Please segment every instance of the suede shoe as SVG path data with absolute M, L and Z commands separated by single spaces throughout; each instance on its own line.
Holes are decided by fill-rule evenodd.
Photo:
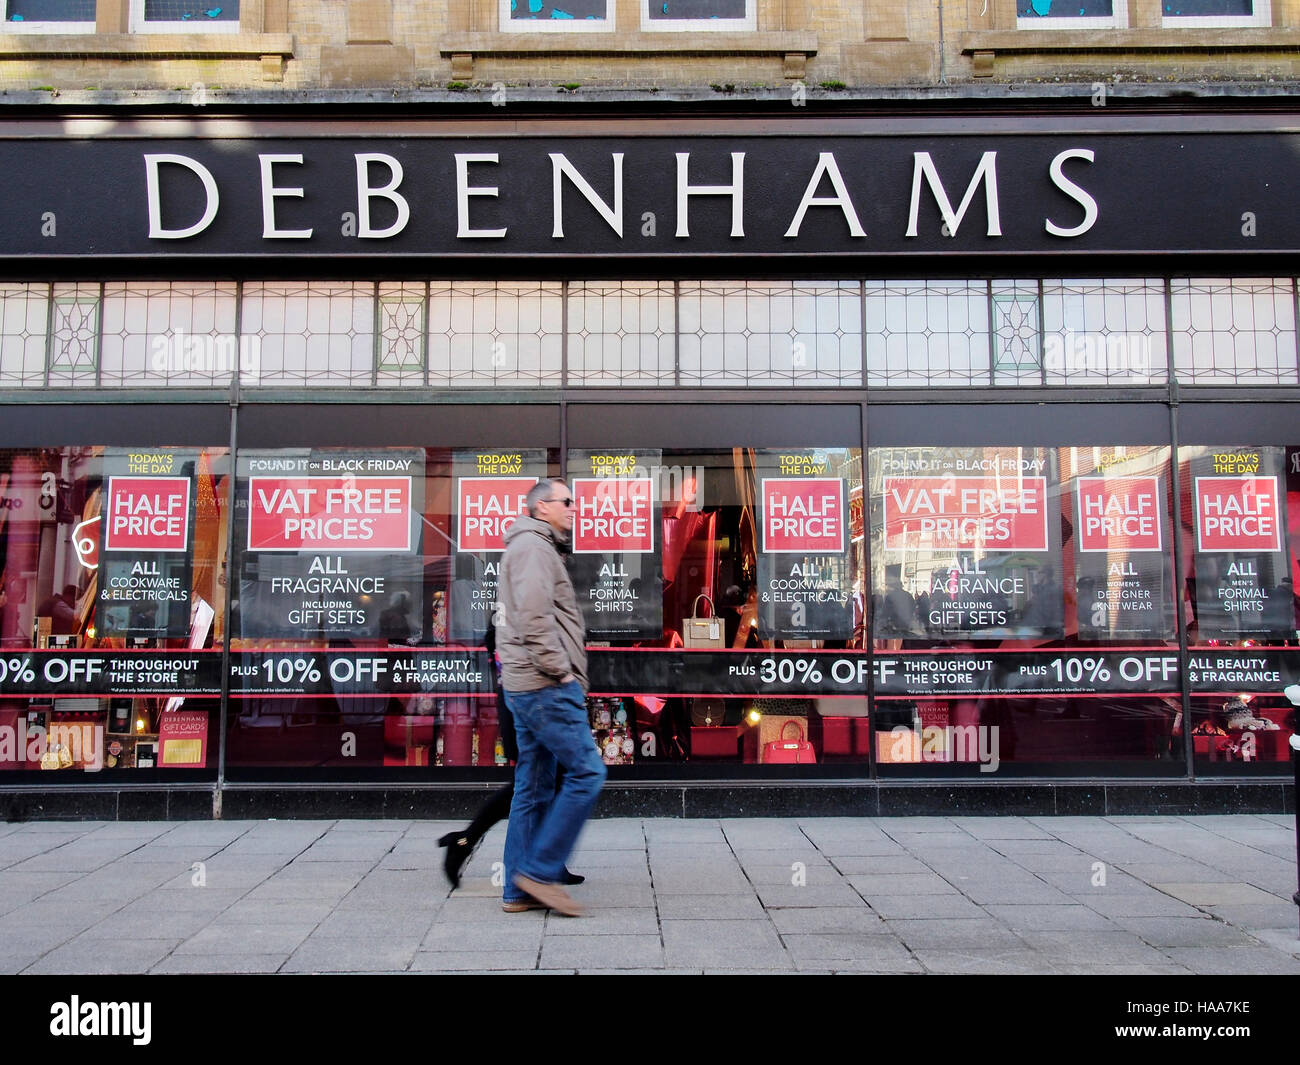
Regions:
M 520 900 L 509 900 L 503 901 L 502 906 L 503 911 L 507 913 L 514 913 L 545 909 L 546 907 L 541 903 L 531 898 L 527 898 Z
M 517 873 L 514 878 L 515 886 L 548 908 L 565 916 L 578 917 L 583 916 L 584 908 L 559 885 L 537 881 Z

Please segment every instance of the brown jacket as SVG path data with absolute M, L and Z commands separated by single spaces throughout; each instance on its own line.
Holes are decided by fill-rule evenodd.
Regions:
M 548 523 L 526 516 L 518 518 L 505 533 L 506 547 L 499 574 L 500 609 L 497 620 L 496 649 L 501 662 L 503 687 L 508 691 L 531 691 L 559 683 L 564 676 L 571 673 L 586 691 L 588 686 L 584 622 L 562 554 L 567 553 L 568 541 Z

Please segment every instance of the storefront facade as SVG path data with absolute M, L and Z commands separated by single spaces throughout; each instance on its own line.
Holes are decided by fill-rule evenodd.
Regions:
M 503 533 L 537 477 L 565 477 L 578 508 L 572 571 L 589 627 L 592 737 L 611 768 L 606 812 L 674 814 L 1291 810 L 1288 686 L 1300 683 L 1300 368 L 1294 115 L 1237 109 L 963 115 L 920 107 L 894 113 L 693 112 L 409 116 L 259 113 L 11 119 L 0 134 L 11 187 L 0 317 L 0 799 L 10 816 L 458 815 L 510 773 L 500 748 L 487 635 Z

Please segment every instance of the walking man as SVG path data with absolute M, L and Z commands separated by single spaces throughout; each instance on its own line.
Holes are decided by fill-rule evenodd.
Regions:
M 527 494 L 528 517 L 519 517 L 505 533 L 505 549 L 499 574 L 500 613 L 497 620 L 497 651 L 501 664 L 504 695 L 515 722 L 519 754 L 504 853 L 506 881 L 502 907 L 508 912 L 547 907 L 567 916 L 581 916 L 582 908 L 561 885 L 567 860 L 603 786 L 607 771 L 594 745 L 586 711 L 587 666 L 584 623 L 562 555 L 569 551 L 575 503 L 565 481 L 540 481 Z M 564 767 L 564 777 L 556 793 L 556 765 Z

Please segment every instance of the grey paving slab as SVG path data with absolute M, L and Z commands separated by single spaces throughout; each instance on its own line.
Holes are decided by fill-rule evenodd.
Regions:
M 868 898 L 875 895 L 934 895 L 957 894 L 959 889 L 937 873 L 927 872 L 917 874 L 907 873 L 878 875 L 874 874 L 851 875 L 845 878 L 849 886 Z
M 130 939 L 111 944 L 111 949 L 101 940 L 72 942 L 49 952 L 22 970 L 24 975 L 57 974 L 86 974 L 146 973 L 175 948 L 178 941 L 173 939 Z
M 545 923 L 542 913 L 502 914 L 493 921 L 463 922 L 437 921 L 428 930 L 420 942 L 419 949 L 425 951 L 471 952 L 476 951 L 537 951 L 541 944 Z
M 774 929 L 766 923 L 730 920 L 712 922 L 663 920 L 661 926 L 666 964 L 671 966 L 732 967 L 743 968 L 750 967 L 792 969 L 792 961 Z
M 765 912 L 756 894 L 752 893 L 741 895 L 662 895 L 657 898 L 658 912 L 661 918 L 671 920 L 708 920 L 749 918 L 758 919 L 764 918 Z M 794 911 L 771 911 L 778 914 Z
M 761 902 L 768 909 L 791 907 L 800 908 L 834 906 L 852 906 L 861 902 L 859 894 L 846 884 L 825 886 L 758 885 L 756 889 Z
M 1170 896 L 1195 906 L 1207 906 L 1267 904 L 1279 901 L 1278 897 L 1246 883 L 1236 882 L 1194 882 L 1190 883 L 1152 883 L 1153 887 Z
M 271 974 L 277 972 L 288 959 L 288 954 L 254 954 L 190 955 L 172 954 L 158 962 L 149 972 L 153 974 Z
M 129 913 L 120 911 L 82 931 L 79 938 L 115 941 L 123 937 L 186 939 L 196 934 L 215 919 L 212 914 L 189 912 L 150 912 L 136 911 Z
M 908 852 L 901 844 L 883 837 L 866 839 L 838 838 L 822 841 L 819 845 L 819 850 L 823 855 L 833 858 L 855 856 L 862 856 L 866 857 L 884 855 L 907 856 Z
M 960 893 L 947 894 L 897 895 L 869 895 L 867 900 L 873 912 L 886 919 L 931 918 L 975 918 L 988 916 L 987 911 Z
M 1259 929 L 1275 929 L 1288 930 L 1295 935 L 1300 914 L 1294 902 L 1278 900 L 1268 904 L 1214 905 L 1202 907 L 1205 911 L 1230 924 L 1248 931 Z
M 1013 930 L 1063 930 L 1080 929 L 1102 931 L 1113 930 L 1116 926 L 1094 910 L 1080 904 L 1064 905 L 989 905 L 985 907 L 987 912 Z
M 664 963 L 664 948 L 657 933 L 653 935 L 547 936 L 543 942 L 540 960 L 540 968 L 572 968 L 580 970 L 589 968 L 612 969 L 645 969 L 661 967 Z
M 866 874 L 875 876 L 909 874 L 932 874 L 932 868 L 918 859 L 906 854 L 868 855 L 835 856 L 831 861 L 836 870 L 842 874 Z
M 1300 958 L 1300 938 L 1297 934 L 1296 927 L 1293 923 L 1290 927 L 1283 929 L 1256 929 L 1251 931 L 1251 938 L 1293 957 Z
M 224 921 L 262 925 L 297 924 L 317 925 L 336 911 L 327 903 L 308 901 L 277 901 L 242 899 L 233 904 L 220 915 Z
M 265 953 L 288 953 L 296 950 L 311 933 L 314 927 L 312 923 L 287 924 L 283 923 L 267 924 L 240 921 L 236 922 L 214 922 L 184 940 L 175 950 L 175 954 L 196 954 L 209 955 Z
M 883 927 L 878 933 L 783 933 L 781 937 L 786 948 L 798 960 L 817 960 L 825 962 L 849 960 L 867 960 L 879 962 L 889 959 L 899 961 L 912 961 L 911 953 L 903 943 Z
M 829 907 L 817 909 L 802 909 L 792 908 L 767 911 L 774 928 L 783 936 L 789 934 L 885 934 L 889 931 L 881 917 L 863 906 L 857 907 Z
M 749 883 L 755 885 L 828 886 L 842 883 L 846 880 L 840 873 L 828 864 L 816 864 L 806 865 L 800 861 L 782 865 L 751 865 L 743 867 L 743 875 Z
M 433 909 L 417 911 L 395 910 L 352 912 L 335 909 L 317 925 L 312 934 L 316 938 L 363 938 L 373 936 L 384 938 L 402 938 L 416 934 L 425 935 L 436 918 L 438 910 Z
M 659 936 L 659 913 L 652 907 L 624 908 L 620 907 L 600 908 L 589 907 L 582 920 L 570 920 L 557 916 L 548 917 L 545 930 L 547 936 L 566 935 L 650 935 Z
M 976 918 L 941 918 L 889 919 L 885 923 L 889 931 L 913 950 L 930 949 L 946 950 L 959 948 L 1002 949 L 1024 949 L 1024 943 L 1017 935 L 992 917 Z
M 1189 862 L 1131 863 L 1118 863 L 1117 867 L 1126 874 L 1147 884 L 1166 883 L 1222 883 L 1236 881 L 1241 879 L 1235 874 L 1200 863 Z
M 1012 816 L 1006 817 L 952 817 L 953 825 L 978 839 L 990 841 L 1017 840 L 1048 840 L 1052 838 L 1050 833 L 1024 818 Z
M 538 951 L 517 951 L 427 952 L 419 951 L 414 954 L 409 966 L 412 972 L 497 972 L 530 971 L 537 969 Z
M 1196 916 L 1198 912 L 1196 908 L 1152 889 L 1141 892 L 1127 892 L 1108 895 L 1100 892 L 1087 896 L 1075 896 L 1080 903 L 1107 917 L 1173 917 Z
M 1190 917 L 1139 917 L 1117 916 L 1111 919 L 1118 926 L 1132 932 L 1153 946 L 1162 947 L 1186 947 L 1251 945 L 1251 940 L 1240 930 L 1204 916 Z
M 644 823 L 645 836 L 652 843 L 685 843 L 690 842 L 713 843 L 726 843 L 721 824 L 714 821 L 684 821 L 652 820 Z
M 420 942 L 416 938 L 390 939 L 369 938 L 363 941 L 313 937 L 305 941 L 282 966 L 281 972 L 366 972 L 404 970 L 410 966 Z
M 925 970 L 914 957 L 894 962 L 886 960 L 878 962 L 866 959 L 858 960 L 826 960 L 822 959 L 802 960 L 796 957 L 794 962 L 797 975 L 879 975 L 924 974 Z
M 1173 962 L 1183 965 L 1197 973 L 1234 974 L 1300 975 L 1300 959 L 1293 958 L 1265 946 L 1254 947 L 1243 946 L 1222 948 L 1206 947 L 1171 947 L 1165 952 Z
M 979 974 L 986 975 L 1041 974 L 1046 975 L 1059 972 L 1052 963 L 1033 951 L 1010 949 L 965 949 L 961 950 L 917 949 L 914 954 L 926 972 L 942 974 Z

